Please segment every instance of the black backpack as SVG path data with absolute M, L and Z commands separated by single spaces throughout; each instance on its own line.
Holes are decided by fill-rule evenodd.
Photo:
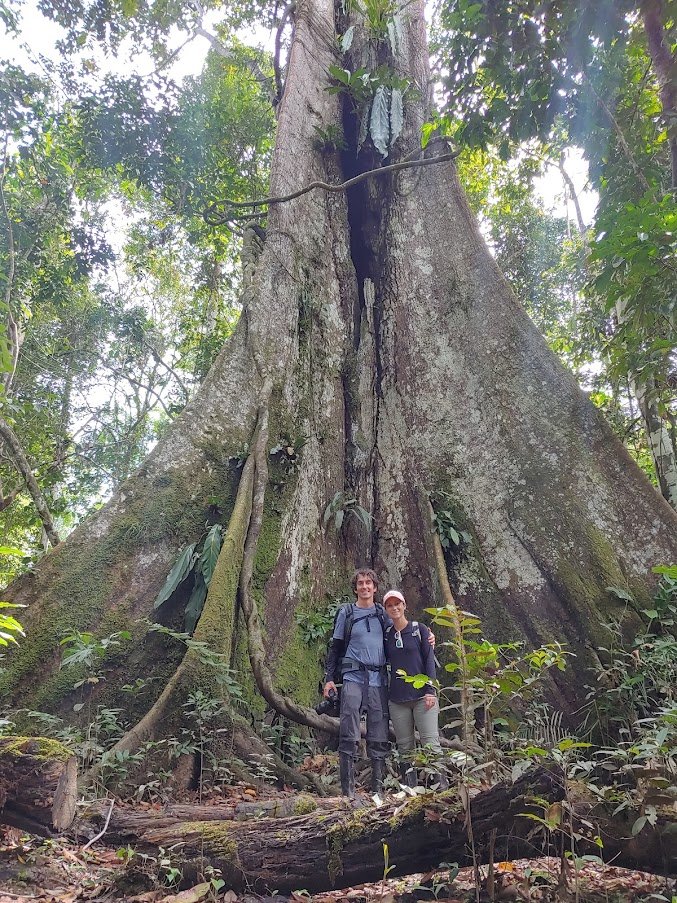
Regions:
M 344 649 L 347 649 L 349 644 L 353 626 L 356 621 L 365 620 L 372 618 L 378 618 L 385 639 L 388 617 L 383 606 L 379 603 L 375 603 L 375 611 L 371 612 L 363 617 L 356 617 L 356 603 L 346 603 L 340 607 L 337 611 L 334 622 L 334 630 L 340 610 L 345 610 L 344 639 Z

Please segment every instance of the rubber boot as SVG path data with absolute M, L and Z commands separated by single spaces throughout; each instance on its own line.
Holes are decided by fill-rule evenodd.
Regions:
M 382 759 L 371 759 L 372 771 L 372 776 L 371 787 L 372 793 L 381 794 L 383 790 L 383 783 L 385 771 L 385 761 Z
M 400 773 L 401 783 L 405 786 L 411 788 L 415 788 L 418 782 L 415 768 L 410 763 L 402 762 L 400 764 Z
M 354 763 L 353 755 L 345 753 L 339 753 L 339 759 L 340 779 L 342 795 L 350 799 L 354 798 L 355 794 Z

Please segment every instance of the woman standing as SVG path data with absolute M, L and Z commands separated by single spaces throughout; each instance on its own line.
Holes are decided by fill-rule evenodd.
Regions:
M 406 617 L 406 602 L 402 593 L 396 590 L 388 590 L 383 599 L 384 607 L 393 624 L 385 632 L 386 656 L 391 668 L 389 695 L 389 709 L 401 762 L 402 781 L 412 788 L 418 783 L 413 761 L 415 746 L 415 728 L 418 732 L 421 744 L 441 756 L 442 752 L 439 739 L 439 704 L 435 687 L 436 669 L 434 651 L 429 641 L 430 630 L 424 625 L 408 621 Z M 404 680 L 398 671 L 404 671 L 408 675 L 426 674 L 431 681 L 419 689 Z M 448 783 L 445 776 L 438 772 L 437 781 L 440 789 L 446 789 Z

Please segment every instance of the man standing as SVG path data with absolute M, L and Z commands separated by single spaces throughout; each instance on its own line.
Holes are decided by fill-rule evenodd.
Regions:
M 381 605 L 373 600 L 379 583 L 372 569 L 360 569 L 355 572 L 352 583 L 357 602 L 342 606 L 337 615 L 325 669 L 324 697 L 328 699 L 331 691 L 336 692 L 336 684 L 342 681 L 339 739 L 340 779 L 342 794 L 351 798 L 355 795 L 354 765 L 360 733 L 361 712 L 367 712 L 367 750 L 372 766 L 372 792 L 379 793 L 382 789 L 386 758 L 389 750 L 388 725 L 387 673 L 384 646 L 384 631 L 389 622 Z

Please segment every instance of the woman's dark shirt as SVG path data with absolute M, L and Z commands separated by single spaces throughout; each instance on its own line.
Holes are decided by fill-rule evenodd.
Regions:
M 412 684 L 406 683 L 397 673 L 399 669 L 406 671 L 407 675 L 425 674 L 433 680 L 436 676 L 434 652 L 429 642 L 430 630 L 424 625 L 419 623 L 420 637 L 413 635 L 412 621 L 401 632 L 403 648 L 396 648 L 397 633 L 394 626 L 388 630 L 385 640 L 386 656 L 391 669 L 389 700 L 396 703 L 414 701 L 428 694 L 435 694 L 434 690 L 429 684 L 417 690 Z

